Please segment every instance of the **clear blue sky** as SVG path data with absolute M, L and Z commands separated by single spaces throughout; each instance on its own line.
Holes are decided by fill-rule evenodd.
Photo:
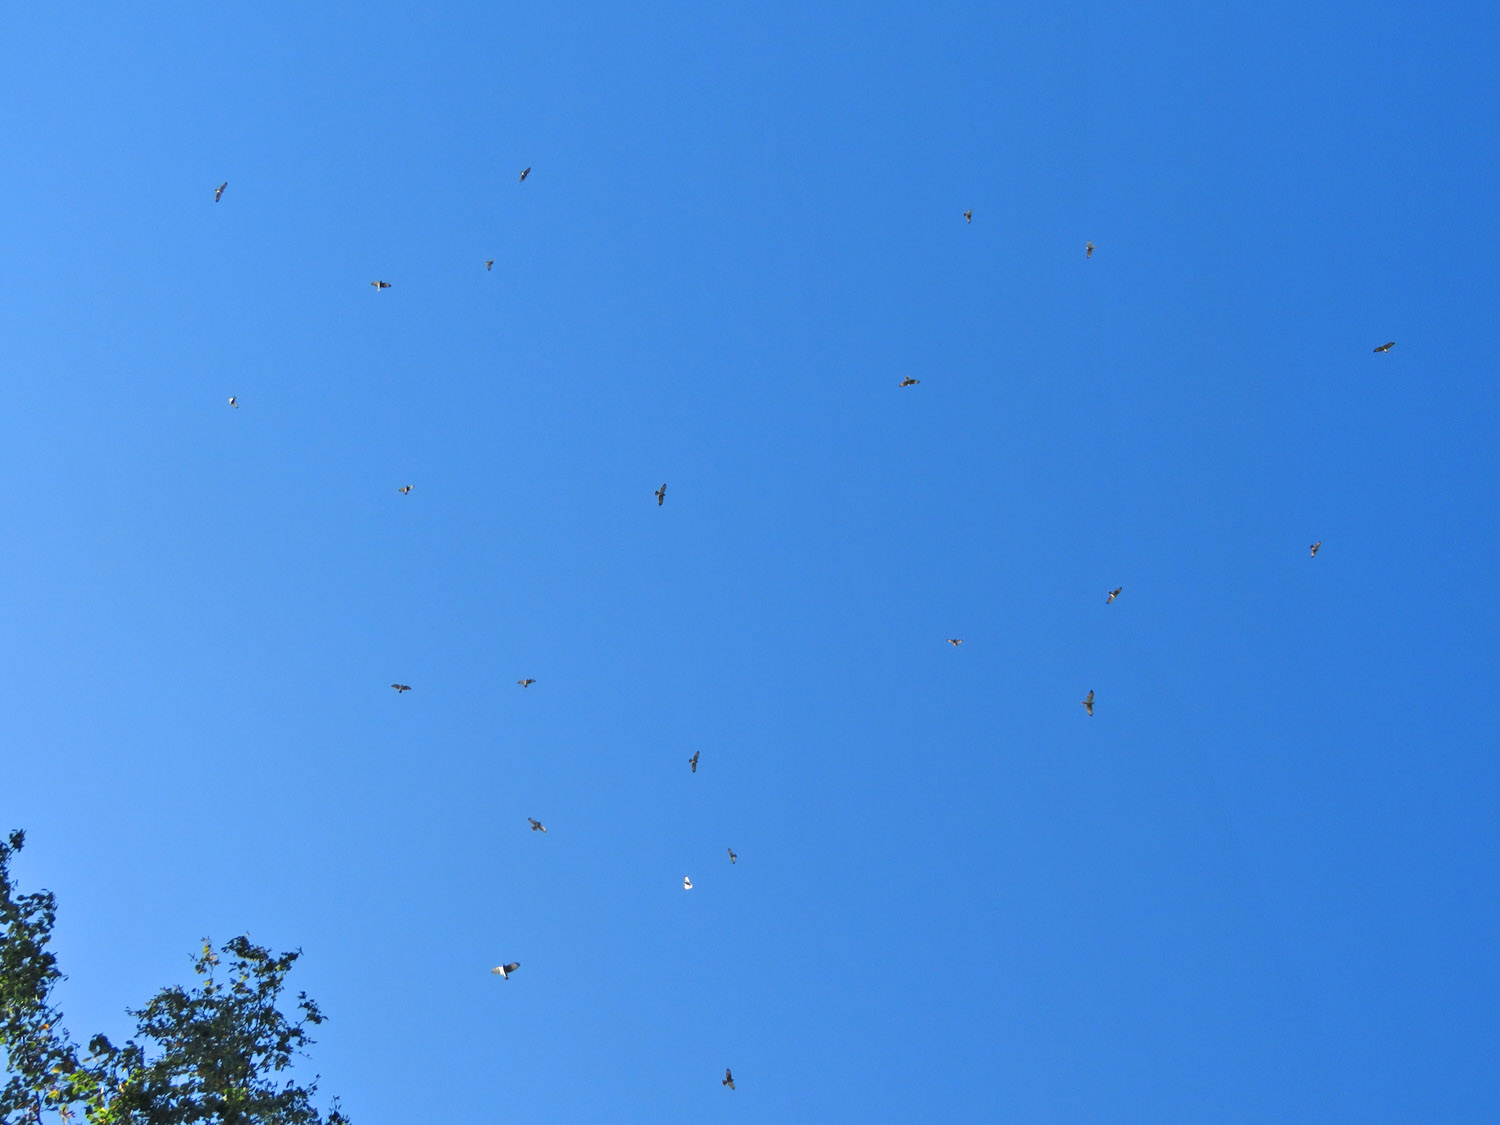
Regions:
M 1491 6 L 1276 2 L 1260 4 L 445 4 L 10 5 L 0 20 L 0 341 L 5 548 L 0 554 L 0 827 L 29 830 L 21 879 L 58 892 L 69 1026 L 121 1034 L 124 1007 L 186 975 L 201 935 L 305 948 L 297 979 L 329 1012 L 313 1061 L 360 1125 L 421 1121 L 698 1122 L 1496 1121 L 1500 1022 L 1497 662 L 1496 54 L 1500 17 Z

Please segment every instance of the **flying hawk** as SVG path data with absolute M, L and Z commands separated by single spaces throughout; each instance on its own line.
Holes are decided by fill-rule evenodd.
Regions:
M 227 186 L 227 181 L 225 181 L 215 190 L 214 199 L 216 203 L 220 200 Z
M 492 974 L 500 975 L 503 979 L 508 979 L 509 975 L 519 968 L 519 962 L 514 962 L 498 966 L 491 969 Z
M 1315 557 L 1321 546 L 1321 540 L 1319 540 L 1310 545 L 1310 557 Z
M 654 492 L 654 494 L 658 501 L 658 506 L 662 506 L 664 502 L 664 498 L 666 486 L 665 481 L 660 488 Z
M 1116 588 L 1108 593 L 1107 601 L 1107 605 L 1113 602 L 1123 591 L 1123 586 Z
M 903 387 L 920 384 L 920 380 L 907 376 L 903 380 L 898 386 Z
M 492 267 L 494 263 L 494 260 L 486 260 L 485 265 L 486 270 L 488 271 L 492 270 Z
M 728 848 L 727 851 L 732 864 L 737 863 L 737 855 L 732 848 Z
M 531 168 L 529 165 L 520 173 L 519 182 L 524 182 L 531 172 Z
M 230 396 L 228 400 L 228 404 L 233 408 L 238 408 L 238 404 L 236 396 Z
M 695 754 L 688 760 L 693 773 L 696 773 L 696 771 L 701 751 L 695 751 Z
M 1380 353 L 1389 352 L 1395 345 L 1395 341 L 1391 341 L 1372 349 L 1376 353 Z
M 961 645 L 964 641 L 960 638 L 948 638 L 946 642 L 955 647 Z
M 730 1068 L 726 1068 L 724 1080 L 721 1080 L 721 1084 L 733 1090 L 736 1088 Z
M 1091 258 L 1093 252 L 1095 248 L 1094 244 L 1091 242 L 1086 242 L 1086 259 Z
M 972 209 L 965 211 L 963 216 L 968 223 L 972 223 Z
M 525 678 L 515 682 L 524 688 L 527 688 L 532 684 L 536 682 L 534 678 Z
M 692 890 L 692 884 L 689 877 L 685 875 L 683 881 L 683 886 L 685 890 Z
M 398 491 L 404 495 L 409 494 L 413 487 L 414 486 L 408 485 L 401 487 Z
M 394 683 L 390 686 L 399 694 L 412 690 L 410 686 L 398 683 Z
M 547 830 L 544 824 L 533 818 L 527 817 L 532 831 L 539 831 L 545 833 Z
M 1090 690 L 1085 699 L 1080 702 L 1085 709 L 1088 715 L 1092 717 L 1095 697 L 1094 691 Z
M 377 291 L 385 289 L 391 288 L 391 284 L 382 280 L 375 280 L 370 283 L 372 286 L 377 288 Z

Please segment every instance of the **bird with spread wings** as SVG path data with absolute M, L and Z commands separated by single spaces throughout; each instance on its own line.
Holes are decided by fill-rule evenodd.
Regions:
M 1095 692 L 1091 689 L 1087 695 L 1080 703 L 1085 709 L 1088 715 L 1092 717 L 1094 713 Z

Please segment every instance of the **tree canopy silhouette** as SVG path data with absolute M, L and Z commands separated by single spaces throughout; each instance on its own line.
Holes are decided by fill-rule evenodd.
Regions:
M 52 989 L 64 977 L 48 947 L 56 916 L 56 901 L 49 891 L 19 894 L 11 878 L 10 860 L 24 845 L 24 833 L 16 830 L 0 848 L 0 1047 L 5 1081 L 0 1090 L 0 1125 L 32 1125 L 48 1118 L 69 1122 L 79 1117 L 98 1125 L 186 1125 L 202 1121 L 226 1125 L 349 1125 L 335 1100 L 326 1117 L 313 1104 L 318 1079 L 301 1085 L 285 1073 L 312 1042 L 305 1029 L 325 1019 L 315 1002 L 299 992 L 290 1018 L 278 1005 L 286 978 L 301 951 L 276 954 L 241 935 L 217 949 L 206 939 L 194 965 L 197 979 L 191 987 L 168 986 L 130 1014 L 136 1021 L 136 1034 L 119 1047 L 97 1033 L 81 1051 L 61 1023 L 62 1015 L 52 1002 Z

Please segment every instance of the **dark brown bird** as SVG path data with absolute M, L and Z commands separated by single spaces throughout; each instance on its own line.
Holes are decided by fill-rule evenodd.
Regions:
M 732 864 L 737 863 L 737 855 L 732 848 L 728 848 L 727 851 Z
M 414 486 L 408 485 L 401 487 L 398 491 L 404 495 L 409 494 L 413 487 Z
M 385 289 L 391 288 L 391 284 L 382 280 L 377 280 L 370 283 L 372 286 L 377 288 L 377 291 Z
M 1113 602 L 1123 591 L 1123 586 L 1116 588 L 1108 593 L 1107 601 L 1107 605 Z
M 955 647 L 956 647 L 965 642 L 960 638 L 948 638 L 946 642 Z
M 524 182 L 531 172 L 531 168 L 529 165 L 520 173 L 519 182 Z
M 399 694 L 412 690 L 410 686 L 398 683 L 394 683 L 390 686 Z
M 654 492 L 654 494 L 658 501 L 658 506 L 662 506 L 664 502 L 664 498 L 666 486 L 665 481 L 660 488 Z
M 214 199 L 215 203 L 219 202 L 227 186 L 227 181 L 224 181 L 215 191 Z
M 516 681 L 516 683 L 524 688 L 528 688 L 532 684 L 536 682 L 534 678 L 526 678 Z
M 905 387 L 919 384 L 920 380 L 907 376 L 903 380 L 899 385 L 901 387 Z
M 491 969 L 492 974 L 500 975 L 503 979 L 508 979 L 509 975 L 519 968 L 519 962 L 514 962 L 498 966 Z
M 700 758 L 701 751 L 695 751 L 695 754 L 688 760 L 693 773 L 696 773 L 697 766 Z
M 1395 345 L 1394 340 L 1373 348 L 1374 353 L 1382 353 L 1389 352 Z
M 1095 693 L 1091 689 L 1085 698 L 1080 704 L 1084 707 L 1088 715 L 1092 717 L 1094 713 L 1094 707 Z
M 735 1083 L 730 1068 L 726 1067 L 725 1076 L 721 1083 L 721 1084 L 733 1090 L 735 1089 Z
M 1315 558 L 1321 546 L 1321 540 L 1319 540 L 1310 545 L 1310 556 Z
M 967 222 L 972 223 L 972 209 L 964 211 L 964 217 Z
M 494 260 L 486 260 L 485 265 L 486 270 L 488 271 L 492 270 L 492 267 L 494 263 Z
M 1086 259 L 1091 258 L 1093 252 L 1095 248 L 1094 244 L 1091 242 L 1086 242 Z
M 547 831 L 546 827 L 536 819 L 527 817 L 532 831 L 539 831 L 543 833 Z

